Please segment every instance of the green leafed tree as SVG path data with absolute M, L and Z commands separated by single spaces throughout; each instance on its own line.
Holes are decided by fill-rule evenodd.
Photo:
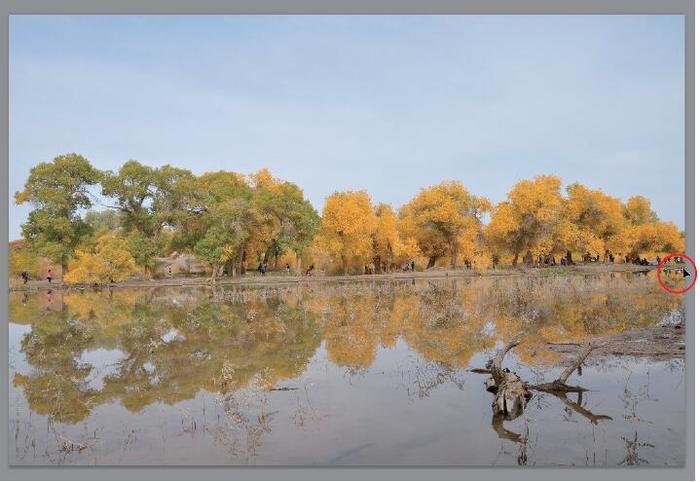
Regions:
M 32 169 L 23 189 L 15 194 L 16 204 L 30 203 L 34 208 L 30 213 L 27 222 L 22 225 L 22 234 L 40 254 L 61 265 L 64 273 L 68 266 L 68 262 L 83 238 L 91 233 L 91 228 L 80 216 L 80 211 L 92 207 L 90 187 L 100 181 L 100 172 L 94 169 L 86 158 L 78 154 L 72 153 L 58 156 L 51 162 L 40 163 Z
M 109 172 L 105 173 L 102 180 L 102 195 L 116 199 L 116 207 L 122 216 L 122 224 L 127 232 L 136 231 L 147 236 L 153 235 L 157 229 L 155 216 L 151 208 L 152 203 L 157 187 L 157 170 L 133 160 L 129 160 L 121 167 L 117 173 Z
M 212 226 L 206 233 L 197 243 L 194 248 L 194 252 L 197 257 L 204 262 L 211 268 L 212 274 L 211 280 L 213 284 L 220 269 L 235 255 L 235 249 L 232 249 L 236 243 L 233 234 L 220 226 Z
M 133 257 L 137 266 L 143 268 L 145 276 L 150 279 L 156 264 L 156 258 L 160 251 L 158 240 L 144 235 L 134 230 L 127 238 L 129 252 Z

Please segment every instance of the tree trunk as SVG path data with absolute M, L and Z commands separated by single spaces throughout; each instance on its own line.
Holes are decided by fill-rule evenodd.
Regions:
M 451 253 L 451 269 L 456 269 L 457 251 L 457 250 L 458 249 L 454 248 Z
M 437 257 L 435 256 L 431 256 L 429 259 L 426 270 L 431 268 L 434 267 L 437 260 Z
M 237 275 L 242 277 L 245 273 L 245 262 L 246 254 L 245 250 L 242 250 L 240 254 L 238 262 L 239 268 Z
M 512 266 L 515 267 L 516 267 L 519 255 L 519 253 L 516 253 L 514 256 L 512 263 Z
M 343 269 L 344 275 L 348 276 L 348 265 L 347 261 L 346 256 L 342 255 L 341 257 L 341 261 Z
M 296 261 L 296 274 L 299 276 L 301 276 L 302 272 L 302 262 L 301 255 L 300 253 L 296 253 L 297 258 Z

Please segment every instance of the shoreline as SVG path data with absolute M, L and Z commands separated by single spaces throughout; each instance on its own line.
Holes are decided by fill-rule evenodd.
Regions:
M 323 275 L 305 276 L 272 274 L 268 275 L 250 274 L 238 277 L 218 277 L 214 286 L 271 286 L 307 283 L 325 283 L 383 281 L 424 279 L 428 280 L 445 279 L 464 279 L 468 278 L 521 276 L 542 277 L 574 276 L 615 273 L 645 273 L 656 270 L 656 266 L 646 266 L 626 264 L 605 264 L 595 265 L 584 265 L 531 268 L 520 267 L 516 268 L 506 268 L 479 272 L 463 270 L 449 270 L 445 269 L 415 272 L 399 272 L 383 274 L 341 275 Z M 102 288 L 119 289 L 173 287 L 211 286 L 211 277 L 177 277 L 152 280 L 132 280 L 118 283 L 101 285 L 67 285 L 59 281 L 50 284 L 46 281 L 32 281 L 28 285 L 10 286 L 8 292 L 43 291 L 53 290 L 58 291 L 77 289 Z

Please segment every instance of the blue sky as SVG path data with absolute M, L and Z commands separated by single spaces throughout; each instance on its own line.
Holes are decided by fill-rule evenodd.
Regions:
M 220 169 L 249 173 L 268 166 L 276 176 L 298 183 L 319 211 L 326 196 L 336 190 L 367 189 L 375 202 L 388 202 L 398 208 L 422 187 L 448 179 L 459 179 L 473 192 L 501 202 L 516 180 L 544 173 L 561 175 L 565 185 L 577 181 L 624 199 L 635 194 L 648 195 L 660 216 L 684 226 L 684 82 L 683 17 L 674 16 L 12 16 L 10 22 L 10 196 L 22 186 L 32 166 L 66 152 L 81 152 L 99 169 L 114 169 L 130 158 L 155 166 L 168 163 L 200 173 Z M 10 204 L 9 239 L 17 239 L 30 207 Z

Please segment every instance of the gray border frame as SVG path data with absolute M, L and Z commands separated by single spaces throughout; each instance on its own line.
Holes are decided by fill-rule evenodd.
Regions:
M 86 0 L 8 0 L 0 4 L 0 73 L 2 92 L 0 107 L 5 114 L 0 121 L 0 139 L 5 147 L 0 154 L 0 177 L 1 193 L 0 240 L 8 240 L 9 90 L 9 15 L 16 14 L 676 14 L 685 16 L 685 218 L 686 250 L 691 257 L 695 257 L 694 70 L 694 0 L 500 0 L 295 0 L 150 0 L 132 1 L 104 0 L 97 2 Z M 686 397 L 686 466 L 681 468 L 502 468 L 468 467 L 155 467 L 9 467 L 8 437 L 0 435 L 0 475 L 2 479 L 31 480 L 233 480 L 466 480 L 470 479 L 497 480 L 509 479 L 518 480 L 694 480 L 694 430 L 695 352 L 694 341 L 695 301 L 693 295 L 685 298 L 687 318 Z M 0 331 L 0 386 L 8 387 L 8 329 L 6 324 Z M 8 398 L 7 394 L 0 397 L 0 433 L 8 434 Z M 8 279 L 3 274 L 0 278 L 0 306 L 8 306 Z M 1 241 L 0 273 L 7 273 L 7 243 Z

